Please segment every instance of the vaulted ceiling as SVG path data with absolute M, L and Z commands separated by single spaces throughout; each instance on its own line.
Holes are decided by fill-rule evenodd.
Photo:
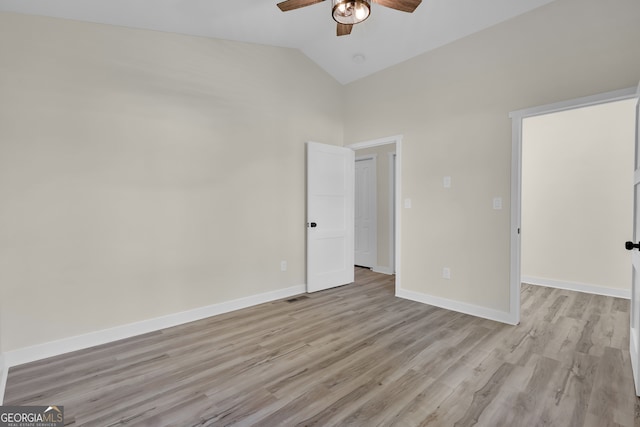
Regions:
M 326 0 L 321 3 L 284 13 L 276 7 L 277 0 L 30 0 L 0 0 L 0 11 L 8 11 L 191 35 L 295 48 L 300 50 L 341 83 L 345 84 L 544 5 L 554 0 L 424 0 L 412 15 L 373 4 L 370 18 L 355 26 L 351 35 L 336 37 L 336 25 L 331 16 L 331 0 Z

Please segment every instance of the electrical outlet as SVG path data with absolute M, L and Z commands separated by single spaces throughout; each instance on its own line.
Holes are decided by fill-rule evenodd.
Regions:
M 280 266 L 281 271 L 283 272 L 287 270 L 287 261 L 283 261 L 285 260 L 281 261 Z
M 451 277 L 451 273 L 450 268 L 446 267 L 444 267 L 442 271 L 442 278 L 446 279 L 450 279 Z

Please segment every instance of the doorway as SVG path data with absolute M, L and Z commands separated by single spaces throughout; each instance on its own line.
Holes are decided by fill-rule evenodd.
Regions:
M 399 286 L 400 211 L 397 201 L 400 193 L 401 149 L 402 135 L 385 138 L 353 144 L 347 146 L 355 151 L 356 159 L 373 159 L 375 163 L 375 172 L 376 189 L 375 196 L 376 242 L 375 249 L 376 255 L 375 262 L 370 267 L 373 271 L 396 276 L 396 290 Z
M 509 323 L 516 324 L 520 322 L 521 261 L 522 241 L 521 237 L 522 217 L 522 152 L 523 120 L 527 118 L 584 107 L 629 99 L 635 96 L 635 87 L 619 90 L 558 103 L 511 112 L 509 116 L 512 120 L 512 146 L 511 201 L 511 225 L 510 240 L 511 244 L 510 293 L 510 319 Z

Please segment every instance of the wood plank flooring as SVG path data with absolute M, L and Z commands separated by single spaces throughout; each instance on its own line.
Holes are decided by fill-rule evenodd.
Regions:
M 517 328 L 393 297 L 393 277 L 357 268 L 355 284 L 296 298 L 269 303 L 192 323 L 10 369 L 4 405 L 64 405 L 67 424 L 87 426 L 386 426 L 633 426 L 640 407 L 634 393 L 628 349 L 629 331 L 629 303 L 625 300 L 528 285 L 522 287 L 522 322 Z

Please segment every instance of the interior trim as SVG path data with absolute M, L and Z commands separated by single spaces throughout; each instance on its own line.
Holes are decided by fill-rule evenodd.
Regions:
M 399 289 L 395 292 L 397 297 L 406 299 L 434 306 L 453 311 L 512 325 L 517 325 L 511 313 L 480 306 L 421 293 L 402 289 Z
M 521 282 L 538 286 L 542 286 L 586 293 L 606 296 L 627 299 L 631 299 L 631 291 L 629 290 L 605 287 L 597 285 L 574 282 L 570 282 L 558 280 L 534 277 L 530 276 L 522 276 Z

